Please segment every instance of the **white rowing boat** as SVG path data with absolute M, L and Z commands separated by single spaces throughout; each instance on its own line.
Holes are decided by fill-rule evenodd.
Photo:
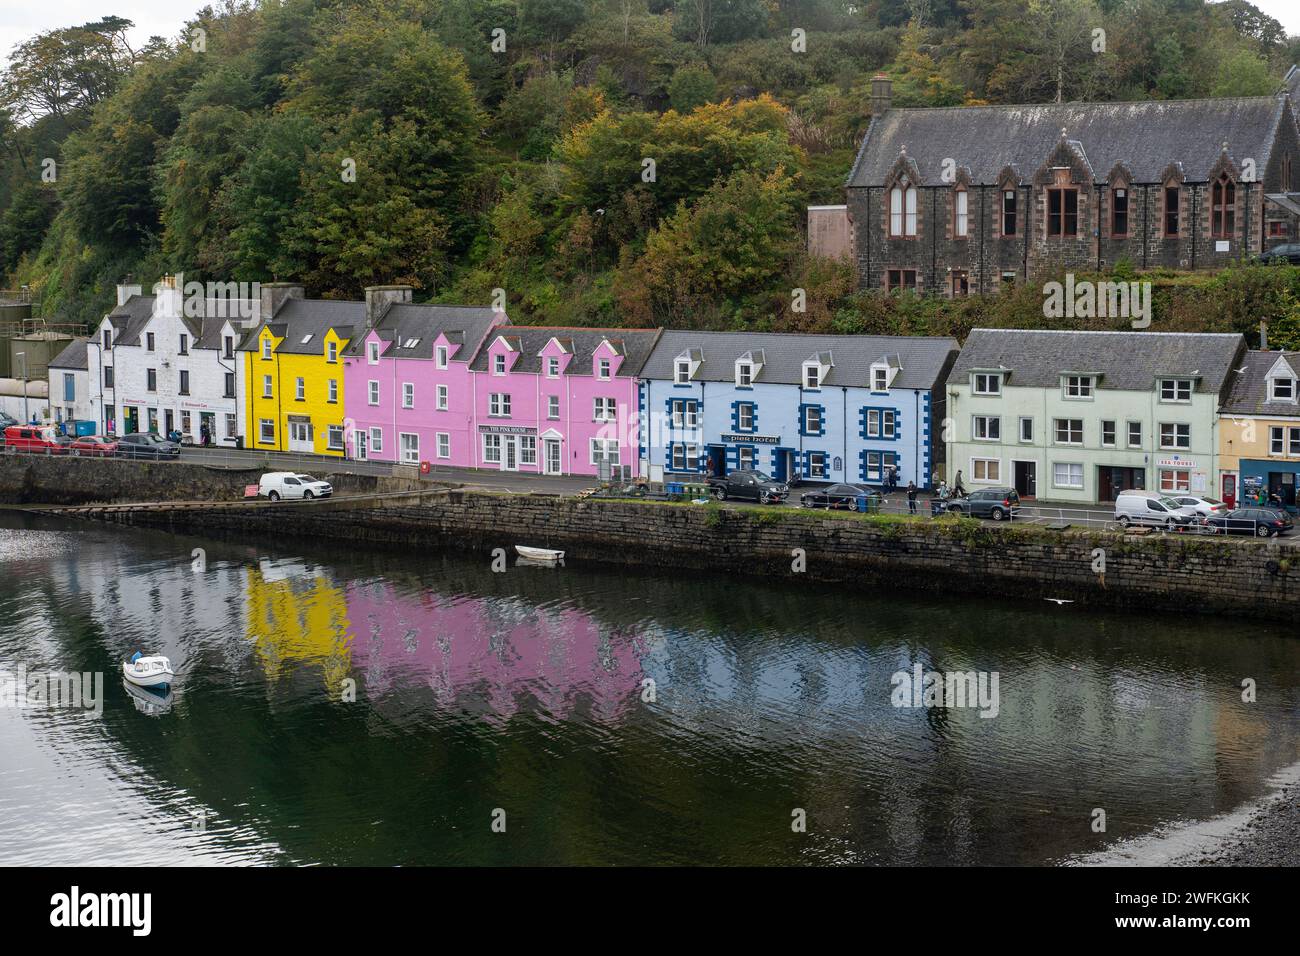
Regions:
M 565 551 L 531 547 L 516 545 L 516 550 L 520 557 L 535 561 L 562 562 L 565 555 Z
M 154 687 L 171 683 L 175 675 L 168 658 L 164 656 L 143 656 L 137 651 L 129 661 L 123 663 L 124 678 L 131 683 L 141 687 Z

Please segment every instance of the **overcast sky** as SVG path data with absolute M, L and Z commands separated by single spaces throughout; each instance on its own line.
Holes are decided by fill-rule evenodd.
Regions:
M 13 47 L 36 33 L 53 28 L 76 25 L 112 14 L 130 19 L 137 25 L 133 35 L 133 45 L 141 44 L 154 33 L 171 39 L 178 35 L 187 17 L 204 5 L 203 0 L 4 0 L 5 8 L 0 14 L 0 58 L 6 60 Z M 1252 0 L 1256 6 L 1281 22 L 1290 35 L 1300 34 L 1300 0 Z

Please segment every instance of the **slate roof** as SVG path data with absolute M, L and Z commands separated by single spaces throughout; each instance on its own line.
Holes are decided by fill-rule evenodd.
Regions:
M 276 336 L 284 339 L 276 350 L 277 354 L 322 354 L 324 336 L 332 328 L 340 338 L 351 339 L 366 326 L 365 303 L 360 301 L 305 299 L 291 298 L 286 300 L 276 313 L 273 321 L 263 321 L 247 335 L 238 347 L 239 351 L 256 351 L 258 337 L 263 328 L 270 327 Z M 311 338 L 306 344 L 301 340 L 309 334 Z
M 593 375 L 592 360 L 595 351 L 606 338 L 624 357 L 615 378 L 635 377 L 639 375 L 660 334 L 658 329 L 568 328 L 559 327 L 506 325 L 489 335 L 470 366 L 471 370 L 488 371 L 488 348 L 498 335 L 507 335 L 521 354 L 512 370 L 516 372 L 539 373 L 543 370 L 540 353 L 552 338 L 560 339 L 573 356 L 568 365 L 566 375 Z
M 1300 417 L 1300 404 L 1270 401 L 1266 376 L 1280 357 L 1285 359 L 1294 373 L 1300 374 L 1300 352 L 1270 351 L 1251 350 L 1247 352 L 1233 383 L 1232 390 L 1221 411 L 1226 414 L 1268 417 Z
M 386 344 L 381 353 L 382 357 L 432 360 L 435 340 L 441 335 L 463 346 L 452 359 L 458 361 L 469 361 L 502 314 L 488 307 L 395 303 L 385 310 L 373 329 Z M 344 351 L 349 355 L 363 355 L 363 342 L 367 333 L 356 335 Z M 414 348 L 405 348 L 403 344 L 412 339 L 419 340 Z
M 155 296 L 133 295 L 124 303 L 114 308 L 107 316 L 114 328 L 113 345 L 133 346 L 139 345 L 139 334 L 152 316 Z
M 1097 389 L 1152 391 L 1158 377 L 1190 377 L 1196 379 L 1194 390 L 1199 393 L 1219 394 L 1245 348 L 1245 339 L 1238 333 L 1168 333 L 1005 329 L 976 329 L 971 331 L 948 378 L 948 384 L 966 384 L 972 371 L 1008 368 L 1007 385 L 1015 387 L 1059 388 L 1062 373 L 1069 372 L 1098 374 Z
M 869 386 L 871 364 L 895 359 L 901 368 L 891 387 L 929 390 L 940 383 L 943 370 L 958 347 L 956 340 L 946 337 L 819 335 L 782 333 L 714 332 L 666 330 L 642 370 L 641 378 L 672 381 L 677 357 L 690 349 L 699 349 L 704 363 L 691 381 L 735 382 L 735 361 L 748 353 L 762 352 L 765 359 L 755 383 L 802 384 L 803 362 L 828 352 L 834 365 L 823 381 L 828 386 Z
M 49 368 L 88 370 L 87 349 L 87 339 L 83 337 L 75 339 L 52 360 L 48 364 Z
M 883 186 L 905 146 L 907 157 L 915 163 L 924 185 L 943 185 L 943 162 L 950 157 L 959 168 L 966 167 L 974 184 L 996 184 L 1003 169 L 1012 165 L 1021 182 L 1028 182 L 1062 140 L 1062 131 L 1083 155 L 1095 182 L 1105 182 L 1115 166 L 1123 163 L 1136 183 L 1160 182 L 1168 166 L 1179 162 L 1187 182 L 1206 181 L 1226 142 L 1230 157 L 1238 164 L 1250 156 L 1263 171 L 1272 152 L 1275 133 L 1288 105 L 1285 97 L 1271 96 L 1170 101 L 976 106 L 916 109 L 891 109 L 872 119 L 846 184 L 850 187 Z

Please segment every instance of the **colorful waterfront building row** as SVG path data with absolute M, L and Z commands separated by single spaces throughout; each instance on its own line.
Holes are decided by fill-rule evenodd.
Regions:
M 372 287 L 363 301 L 308 300 L 300 286 L 274 282 L 238 308 L 183 304 L 165 279 L 150 297 L 128 287 L 89 340 L 77 342 L 51 364 L 50 400 L 59 417 L 92 420 L 101 432 L 179 431 L 196 442 L 412 465 L 440 465 L 552 475 L 621 475 L 686 482 L 754 467 L 781 480 L 936 486 L 941 478 L 967 487 L 1010 486 L 1027 498 L 1067 502 L 1107 501 L 1129 488 L 1205 494 L 1236 502 L 1264 491 L 1294 506 L 1300 474 L 1300 354 L 1248 348 L 1242 335 L 1223 334 L 974 329 L 962 349 L 950 338 L 516 326 L 492 308 L 413 304 L 408 286 Z

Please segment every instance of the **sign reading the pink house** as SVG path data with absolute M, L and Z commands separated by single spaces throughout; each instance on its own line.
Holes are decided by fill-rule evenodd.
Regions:
M 555 475 L 632 474 L 636 466 L 639 414 L 637 376 L 659 334 L 657 330 L 597 329 L 503 326 L 495 329 L 470 365 L 477 441 L 474 467 Z

